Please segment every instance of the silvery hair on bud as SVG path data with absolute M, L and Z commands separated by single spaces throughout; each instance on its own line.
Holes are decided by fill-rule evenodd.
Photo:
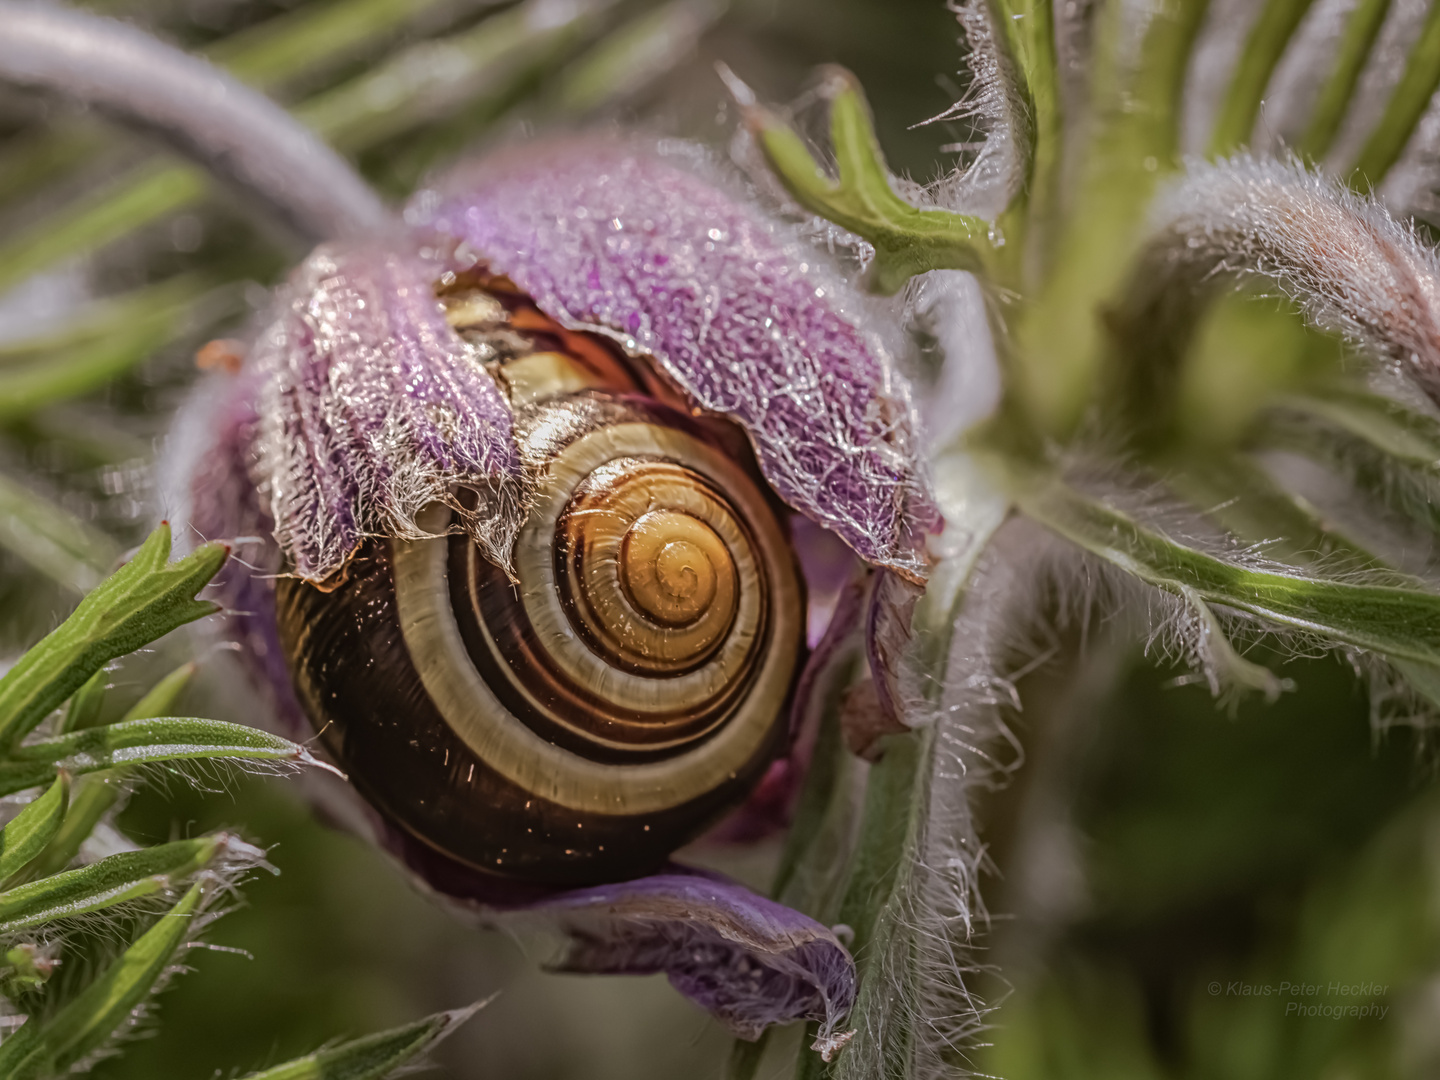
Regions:
M 1316 326 L 1342 334 L 1359 348 L 1391 364 L 1414 380 L 1432 399 L 1440 403 L 1440 262 L 1409 226 L 1394 219 L 1378 202 L 1355 194 L 1335 180 L 1306 169 L 1300 162 L 1238 157 L 1214 163 L 1192 163 L 1184 177 L 1157 200 L 1153 215 L 1155 265 L 1165 274 L 1152 277 L 1151 287 L 1161 288 L 1222 273 L 1269 284 L 1297 303 Z
M 961 127 L 975 130 L 981 141 L 947 146 L 941 150 L 966 151 L 968 163 L 927 188 L 908 187 L 901 193 L 922 204 L 931 204 L 989 219 L 998 218 L 1024 181 L 1025 169 L 1021 150 L 1029 124 L 1024 102 L 1000 45 L 1001 34 L 987 0 L 950 0 L 949 6 L 960 25 L 965 46 L 969 81 L 959 102 L 924 123 L 958 122 Z

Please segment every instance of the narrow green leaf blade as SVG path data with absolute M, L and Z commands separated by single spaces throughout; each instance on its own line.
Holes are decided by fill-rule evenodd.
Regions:
M 28 805 L 0 831 L 0 884 L 7 882 L 42 852 L 57 832 L 66 813 L 68 798 L 69 778 L 63 774 L 58 777 L 47 791 Z
M 1405 69 L 1383 113 L 1362 150 L 1352 173 L 1352 186 L 1365 190 L 1378 186 L 1402 153 L 1440 83 L 1440 5 L 1432 5 L 1407 59 Z
M 215 605 L 194 599 L 228 557 L 228 546 L 217 543 L 206 544 L 176 563 L 165 563 L 171 546 L 169 524 L 161 524 L 128 563 L 84 598 L 66 622 L 26 653 L 0 681 L 0 746 L 12 744 L 35 726 L 111 660 L 137 650 L 182 625 L 216 611 Z
M 44 850 L 29 864 L 20 880 L 31 881 L 45 878 L 63 871 L 78 855 L 82 846 L 102 819 L 120 800 L 126 789 L 123 781 L 125 770 L 108 770 L 82 779 L 77 786 L 63 820 Z
M 0 245 L 0 292 L 59 261 L 102 247 L 199 199 L 206 192 L 206 182 L 197 168 L 162 160 L 137 167 L 57 213 L 40 218 Z
M 484 1000 L 468 1008 L 435 1014 L 417 1022 L 321 1050 L 278 1066 L 248 1075 L 244 1080 L 381 1080 L 429 1050 L 488 1003 Z
M 165 973 L 177 950 L 191 935 L 192 919 L 201 906 L 202 892 L 198 884 L 189 891 L 97 979 L 42 1027 L 32 1020 L 0 1046 L 0 1074 L 12 1080 L 34 1080 L 68 1071 L 71 1066 L 101 1046 L 124 1024 Z
M 640 15 L 609 34 L 563 72 L 552 100 L 561 114 L 585 115 L 630 96 L 666 72 L 689 59 L 702 36 L 717 22 L 727 9 L 725 0 L 676 0 Z
M 82 779 L 62 824 L 42 853 L 29 867 L 26 878 L 33 879 L 60 872 L 78 855 L 82 845 L 105 815 L 119 802 L 126 789 L 126 780 L 132 773 L 132 767 L 121 767 L 96 772 Z M 121 722 L 162 718 L 190 682 L 198 665 L 192 662 L 176 669 L 159 682 L 126 713 Z M 65 732 L 91 727 L 89 723 L 66 725 Z
M 120 722 L 161 718 L 171 713 L 175 702 L 189 685 L 198 667 L 197 663 L 192 661 L 182 665 L 163 678 L 125 713 Z
M 57 726 L 57 735 L 93 726 L 99 718 L 107 687 L 108 671 L 102 667 L 72 696 L 64 714 Z
M 1237 63 L 1211 133 L 1208 155 L 1215 157 L 1227 155 L 1248 143 L 1268 84 L 1278 62 L 1301 20 L 1310 7 L 1312 0 L 1265 0 L 1264 7 L 1249 35 Z
M 210 59 L 251 84 L 273 88 L 301 76 L 311 80 L 316 72 L 346 62 L 392 40 L 408 26 L 460 15 L 469 10 L 497 6 L 498 0 L 466 0 L 460 4 L 451 0 L 342 0 L 338 2 L 310 3 L 234 34 L 204 51 Z
M 1427 664 L 1440 664 L 1440 596 L 1414 588 L 1340 583 L 1311 577 L 1247 568 L 1198 551 L 1147 529 L 1125 515 L 1050 478 L 1029 478 L 1016 485 L 1015 498 L 1025 513 L 1081 547 L 1153 585 L 1184 597 L 1192 593 L 1208 603 L 1223 605 L 1333 641 L 1392 657 Z
M 96 912 L 160 892 L 210 863 L 229 844 L 229 837 L 222 835 L 179 841 L 111 856 L 90 865 L 22 885 L 0 893 L 0 934 L 9 934 L 43 924 Z
M 1339 42 L 1333 68 L 1314 103 L 1307 127 L 1293 149 L 1299 154 L 1314 161 L 1320 160 L 1328 150 L 1350 105 L 1363 70 L 1390 7 L 1391 0 L 1359 0 L 1350 14 Z
M 13 421 L 48 405 L 94 391 L 141 363 L 172 337 L 177 319 L 172 312 L 131 329 L 128 333 L 81 346 L 21 367 L 0 371 L 0 422 Z
M 36 492 L 0 474 L 0 545 L 70 592 L 81 594 L 99 585 L 120 554 L 119 545 L 93 526 Z
M 321 764 L 301 745 L 249 726 L 200 718 L 164 717 L 129 721 L 74 732 L 51 739 L 34 741 L 15 748 L 9 761 L 0 761 L 0 792 L 13 792 L 48 781 L 58 769 L 77 776 L 114 768 L 197 760 L 223 760 L 260 763 L 271 762 L 313 766 Z
M 1114 333 L 1100 313 L 1122 310 L 1134 257 L 1142 241 L 1147 211 L 1160 180 L 1177 168 L 1184 72 L 1208 4 L 1206 0 L 1180 0 L 1155 7 L 1137 47 L 1125 5 L 1107 5 L 1096 12 L 1090 63 L 1093 136 L 1079 153 L 1067 197 L 1071 208 L 1057 232 L 1043 294 L 1016 323 L 1014 369 L 1017 398 L 1043 431 L 1066 437 L 1094 403 L 1094 395 L 1112 379 Z
M 1363 440 L 1399 462 L 1440 474 L 1440 421 L 1392 399 L 1357 389 L 1336 387 L 1317 388 L 1306 394 L 1289 396 L 1279 404 L 1282 409 L 1301 412 Z
M 998 35 L 1003 37 L 1006 50 L 1020 78 L 1026 111 L 1032 118 L 1026 164 L 1027 211 L 1044 229 L 1049 226 L 1060 197 L 1059 180 L 1063 151 L 1063 114 L 1052 2 L 1048 0 L 990 0 L 992 22 Z

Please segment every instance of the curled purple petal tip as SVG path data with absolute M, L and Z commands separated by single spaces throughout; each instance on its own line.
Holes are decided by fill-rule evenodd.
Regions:
M 294 275 L 279 317 L 258 344 L 258 367 L 263 376 L 257 470 L 281 548 L 297 576 L 320 583 L 338 573 L 365 536 L 419 537 L 415 516 L 430 501 L 452 501 L 456 484 L 486 490 L 494 520 L 467 522 L 477 542 L 495 562 L 505 566 L 518 519 L 518 492 L 506 496 L 506 484 L 520 473 L 509 408 L 490 374 L 472 358 L 448 324 L 432 289 L 433 274 L 416 257 L 392 251 L 322 247 Z
M 830 930 L 798 912 L 757 895 L 735 883 L 699 874 L 672 873 L 561 894 L 537 906 L 567 934 L 571 942 L 555 968 L 565 971 L 628 974 L 665 973 L 676 989 L 715 1015 L 738 1037 L 754 1040 L 770 1024 L 805 1019 L 819 1021 L 824 1032 L 833 1031 L 848 1013 L 855 994 L 855 971 L 852 960 Z

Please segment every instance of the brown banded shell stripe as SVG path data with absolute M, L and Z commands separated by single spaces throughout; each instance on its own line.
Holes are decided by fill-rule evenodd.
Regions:
M 395 580 L 401 627 L 423 683 L 447 722 L 470 748 L 510 781 L 569 809 L 603 813 L 652 813 L 681 805 L 748 769 L 771 746 L 799 655 L 803 604 L 788 540 L 763 494 L 734 462 L 686 432 L 653 423 L 614 423 L 570 441 L 555 456 L 515 549 L 522 612 L 565 676 L 630 713 L 673 717 L 677 711 L 730 702 L 713 726 L 663 760 L 621 764 L 595 760 L 544 738 L 505 708 L 471 662 L 449 601 L 445 539 L 395 544 Z M 704 633 L 683 647 L 702 664 L 681 674 L 641 673 L 608 663 L 576 627 L 555 576 L 554 546 L 563 517 L 581 486 L 604 466 L 627 459 L 659 470 L 653 498 L 620 500 L 628 509 L 608 524 L 616 555 L 639 522 L 634 573 L 612 559 L 613 602 L 622 603 L 663 635 L 665 626 L 633 597 L 634 588 L 650 589 L 650 605 L 679 604 L 681 617 L 697 621 L 683 602 L 700 591 L 721 600 L 723 573 L 733 574 L 733 608 L 728 628 L 707 642 Z M 628 466 L 597 482 L 603 489 L 623 488 Z M 548 706 L 527 687 L 517 687 L 537 710 Z M 442 507 L 423 526 L 440 534 Z M 656 564 L 672 543 L 681 545 L 664 566 Z M 634 626 L 614 634 L 635 646 Z M 571 587 L 585 585 L 587 557 Z M 713 593 L 702 579 L 708 574 L 716 578 Z

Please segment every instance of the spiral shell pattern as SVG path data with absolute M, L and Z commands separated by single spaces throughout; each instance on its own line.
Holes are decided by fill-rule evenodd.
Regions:
M 294 579 L 279 585 L 281 628 L 300 698 L 342 767 L 388 817 L 443 853 L 479 869 L 538 880 L 593 881 L 644 873 L 742 799 L 784 741 L 788 701 L 803 650 L 804 591 L 780 510 L 736 439 L 627 385 L 583 343 L 552 341 L 543 325 L 536 333 L 561 348 L 515 355 L 498 371 L 516 409 L 516 446 L 531 483 L 529 505 L 507 574 L 458 525 L 468 493 L 429 506 L 417 516 L 423 538 L 370 541 L 352 565 L 351 578 L 330 594 Z

